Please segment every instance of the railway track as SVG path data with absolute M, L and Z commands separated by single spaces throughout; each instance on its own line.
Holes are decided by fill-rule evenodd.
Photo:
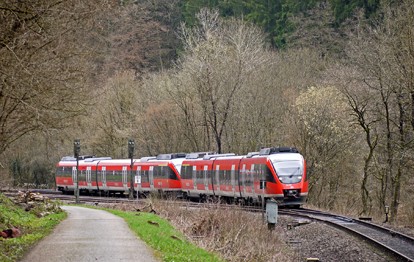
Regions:
M 322 222 L 352 234 L 369 243 L 375 246 L 396 259 L 398 261 L 414 261 L 414 238 L 396 231 L 371 223 L 365 221 L 332 214 L 320 211 L 305 209 L 278 209 L 279 215 L 287 215 L 295 217 L 299 217 Z M 258 207 L 246 207 L 213 203 L 200 203 L 185 201 L 170 201 L 169 204 L 187 208 L 202 208 L 239 209 L 250 212 L 262 212 L 263 210 Z M 132 200 L 125 198 L 86 196 L 80 196 L 80 203 L 93 203 L 96 205 L 100 203 L 118 203 L 133 204 L 138 203 L 142 204 L 146 201 L 141 198 Z M 75 202 L 75 196 L 71 195 L 63 195 L 58 192 L 50 192 L 46 191 L 41 193 L 47 195 L 48 198 L 57 200 L 66 201 L 70 203 Z M 9 192 L 4 194 L 8 195 L 17 194 Z
M 336 215 L 319 211 L 304 209 L 299 209 L 297 210 L 279 210 L 279 215 L 287 215 L 300 217 L 323 222 L 342 230 L 346 231 L 375 246 L 396 259 L 398 261 L 414 261 L 414 238 L 396 231 L 371 223 L 364 221 Z

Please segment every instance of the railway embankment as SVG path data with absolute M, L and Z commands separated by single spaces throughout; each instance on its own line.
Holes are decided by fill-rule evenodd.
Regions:
M 82 203 L 88 204 L 92 207 L 99 207 L 124 218 L 133 232 L 156 252 L 162 252 L 155 257 L 169 262 L 175 254 L 191 254 L 190 249 L 196 247 L 209 254 L 217 254 L 216 259 L 220 262 L 220 257 L 226 261 L 252 260 L 257 261 L 305 261 L 310 258 L 324 261 L 394 261 L 386 253 L 346 232 L 311 219 L 300 219 L 287 215 L 279 215 L 275 230 L 269 230 L 260 212 L 248 212 L 222 204 L 212 205 L 176 203 L 155 198 L 143 199 L 132 201 L 111 198 L 107 201 L 85 201 L 89 198 L 81 198 Z M 197 254 L 193 260 L 187 255 L 187 261 L 200 261 L 201 255 Z M 156 251 L 159 246 L 163 246 L 164 251 Z M 172 255 L 168 255 L 165 250 L 172 250 Z M 57 200 L 68 203 L 74 200 Z M 0 245 L 8 242 L 3 240 Z M 181 261 L 175 257 L 174 261 Z M 160 245 L 160 241 L 166 244 Z M 158 236 L 153 238 L 147 236 Z M 210 257 L 208 261 L 213 261 Z

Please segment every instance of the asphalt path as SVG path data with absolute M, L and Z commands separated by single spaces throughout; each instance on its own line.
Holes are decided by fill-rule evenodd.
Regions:
M 159 261 L 155 257 L 151 249 L 130 230 L 123 219 L 105 211 L 74 206 L 62 206 L 62 208 L 68 212 L 68 217 L 57 226 L 52 233 L 39 242 L 33 249 L 31 249 L 21 261 L 26 262 L 71 261 L 134 261 L 151 262 Z

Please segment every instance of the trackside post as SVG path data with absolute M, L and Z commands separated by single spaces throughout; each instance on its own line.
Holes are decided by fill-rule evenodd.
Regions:
M 266 216 L 269 230 L 274 230 L 277 222 L 278 211 L 278 207 L 277 202 L 272 199 L 270 199 L 266 201 Z
M 266 180 L 260 180 L 260 188 L 262 191 L 262 198 L 261 196 L 262 204 L 262 217 L 263 221 L 265 221 L 265 217 L 264 219 L 265 213 L 265 199 L 264 199 L 266 184 Z
M 131 161 L 130 168 L 130 186 L 129 199 L 132 200 L 133 200 L 134 185 L 133 182 L 133 163 L 134 151 L 135 143 L 133 139 L 129 139 L 128 142 L 128 155 Z
M 80 204 L 79 197 L 79 163 L 80 145 L 80 139 L 75 139 L 74 142 L 74 155 L 76 159 L 76 191 L 75 196 L 77 205 L 79 202 Z

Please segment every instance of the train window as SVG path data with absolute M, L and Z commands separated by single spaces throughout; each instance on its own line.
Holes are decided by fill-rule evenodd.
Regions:
M 64 167 L 58 167 L 56 171 L 56 176 L 59 177 L 64 176 Z
M 141 183 L 148 183 L 149 181 L 149 171 L 147 170 L 141 170 L 141 175 L 142 175 L 141 179 Z
M 204 170 L 197 170 L 197 184 L 202 184 L 203 182 L 203 174 Z
M 220 184 L 224 184 L 226 183 L 225 178 L 225 172 L 224 170 L 220 170 L 219 173 L 219 178 Z
M 59 177 L 65 177 L 72 176 L 72 168 L 70 167 L 58 167 L 57 170 L 57 174 L 55 174 Z
M 233 187 L 235 184 L 235 165 L 232 166 L 230 181 L 230 183 Z
M 192 173 L 193 167 L 189 165 L 185 165 L 184 167 L 184 164 L 181 168 L 181 175 L 182 179 L 191 179 L 192 177 Z
M 303 173 L 303 166 L 301 161 L 295 160 L 290 160 L 286 161 L 273 161 L 273 164 L 275 168 L 277 176 L 282 183 L 297 183 L 301 181 Z
M 112 178 L 113 178 L 113 181 L 122 181 L 122 171 L 120 170 L 116 170 L 118 171 L 113 171 L 113 175 L 114 174 Z
M 216 186 L 220 184 L 220 170 L 218 164 L 216 167 L 216 171 L 214 176 L 214 180 L 213 182 L 215 186 L 216 184 Z
M 266 181 L 274 183 L 276 183 L 275 179 L 272 173 L 271 172 L 271 171 L 267 165 L 263 165 L 262 168 L 263 166 L 263 173 L 265 177 Z
M 230 171 L 229 170 L 225 170 L 224 172 L 225 178 L 225 184 L 227 185 L 231 183 L 229 183 L 230 181 Z
M 160 166 L 159 176 L 162 178 L 169 178 L 169 167 L 167 166 Z
M 106 181 L 107 180 L 108 181 L 112 181 L 112 179 L 111 179 L 113 176 L 113 171 L 109 170 L 108 169 L 106 173 L 107 173 Z
M 153 171 L 153 177 L 156 178 L 162 178 L 163 176 L 161 166 L 154 166 Z
M 166 168 L 166 172 L 165 172 L 167 176 L 166 177 L 170 178 L 168 179 L 178 180 L 178 178 L 176 174 L 171 168 L 172 167 L 167 167 L 169 166 L 165 167 Z

